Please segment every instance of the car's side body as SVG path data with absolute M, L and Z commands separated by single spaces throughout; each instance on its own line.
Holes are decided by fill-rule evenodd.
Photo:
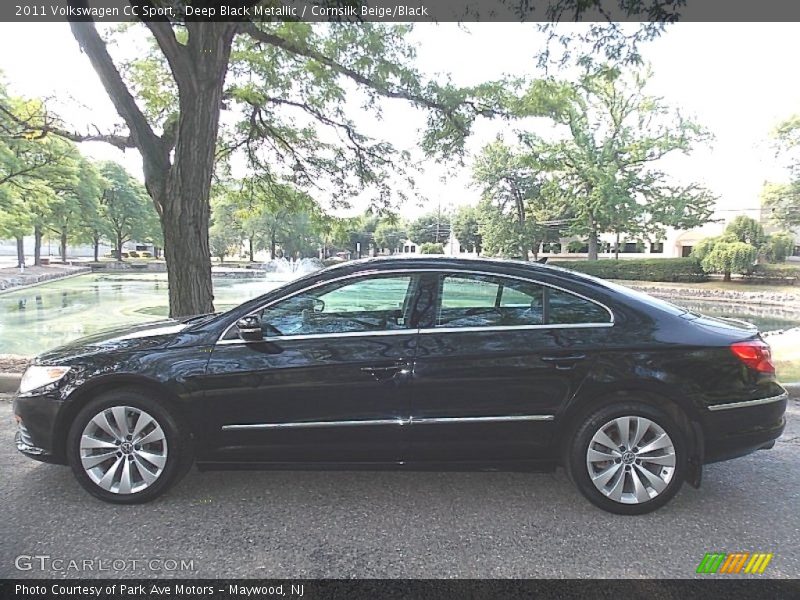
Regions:
M 66 432 L 79 409 L 97 393 L 127 385 L 147 390 L 170 406 L 190 428 L 199 468 L 361 468 L 548 469 L 560 463 L 564 442 L 582 418 L 605 403 L 628 397 L 661 407 L 682 426 L 691 449 L 689 480 L 698 484 L 702 463 L 730 458 L 772 445 L 783 429 L 786 394 L 773 375 L 746 368 L 729 349 L 732 342 L 757 338 L 758 332 L 742 324 L 692 315 L 617 286 L 559 269 L 508 261 L 423 258 L 358 261 L 309 275 L 224 313 L 180 325 L 173 322 L 89 339 L 39 356 L 36 363 L 71 366 L 69 374 L 60 383 L 17 396 L 14 410 L 24 425 L 25 438 L 17 447 L 37 459 L 66 463 Z M 383 275 L 408 278 L 408 292 L 395 314 L 382 317 L 392 327 L 378 331 L 269 336 L 254 344 L 238 338 L 235 326 L 240 319 L 336 280 L 356 280 Z M 597 323 L 553 323 L 546 317 L 537 325 L 441 326 L 443 282 L 447 276 L 531 284 L 552 294 L 583 299 L 597 309 Z

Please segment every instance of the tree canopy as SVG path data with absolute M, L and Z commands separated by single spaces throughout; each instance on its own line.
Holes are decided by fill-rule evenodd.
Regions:
M 785 183 L 767 183 L 762 193 L 762 200 L 766 208 L 770 209 L 772 218 L 777 223 L 788 229 L 800 226 L 800 115 L 796 115 L 780 123 L 773 133 L 773 138 L 777 157 L 781 160 L 789 173 L 789 181 Z

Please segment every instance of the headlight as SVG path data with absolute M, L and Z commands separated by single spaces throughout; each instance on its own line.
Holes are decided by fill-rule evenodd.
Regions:
M 46 366 L 32 365 L 27 368 L 21 380 L 19 390 L 20 393 L 26 393 L 52 383 L 56 382 L 65 376 L 69 371 L 71 367 L 55 366 Z

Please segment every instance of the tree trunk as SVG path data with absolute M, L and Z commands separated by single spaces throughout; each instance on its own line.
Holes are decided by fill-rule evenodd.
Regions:
M 121 232 L 118 232 L 116 238 L 116 257 L 117 261 L 123 261 L 122 252 L 122 244 L 123 246 L 122 236 Z
M 248 248 L 249 260 L 250 262 L 254 262 L 254 247 L 253 238 L 251 235 L 248 239 Z
M 61 229 L 60 236 L 60 251 L 61 259 L 62 263 L 66 264 L 67 260 L 67 247 L 68 235 L 65 227 Z
M 226 23 L 196 23 L 190 28 L 188 47 L 193 72 L 176 73 L 179 91 L 180 114 L 174 153 L 174 163 L 168 172 L 164 198 L 161 199 L 165 257 L 168 271 L 170 310 L 171 318 L 214 312 L 209 242 L 210 190 L 215 161 L 215 153 L 223 88 L 234 30 Z
M 37 225 L 34 228 L 34 266 L 41 266 L 41 250 L 42 234 L 41 227 Z
M 271 260 L 275 260 L 276 256 L 276 239 L 274 233 L 271 235 L 270 242 L 270 256 Z
M 728 282 L 732 281 L 731 275 L 731 271 L 725 271 L 724 274 L 723 281 Z
M 131 132 L 131 139 L 142 155 L 145 184 L 159 214 L 164 236 L 164 254 L 168 272 L 170 317 L 213 312 L 213 294 L 209 245 L 210 187 L 213 173 L 223 88 L 233 39 L 240 24 L 186 20 L 184 31 L 187 35 L 186 44 L 176 43 L 172 33 L 154 28 L 154 33 L 166 55 L 178 89 L 179 111 L 177 122 L 172 121 L 161 136 L 154 133 L 119 73 L 94 25 L 72 20 L 70 25 L 74 35 L 90 59 L 118 112 L 125 120 Z
M 588 260 L 598 260 L 598 241 L 597 224 L 590 214 L 589 221 L 588 255 Z
M 616 233 L 615 250 L 615 260 L 619 260 L 619 253 L 620 237 L 620 233 L 618 232 Z
M 22 269 L 25 265 L 24 242 L 24 238 L 21 236 L 16 236 L 16 244 L 18 264 L 17 267 Z
M 99 260 L 99 243 L 100 241 L 98 237 L 94 237 L 93 241 L 94 249 L 94 262 L 98 262 Z

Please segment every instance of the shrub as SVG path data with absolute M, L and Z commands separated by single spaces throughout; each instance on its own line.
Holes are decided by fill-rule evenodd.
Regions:
M 444 254 L 443 244 L 439 243 L 429 243 L 424 243 L 419 246 L 419 254 Z
M 137 258 L 140 256 L 138 251 L 132 250 L 133 251 L 129 251 L 128 254 L 131 258 Z
M 794 236 L 790 233 L 782 232 L 770 236 L 767 245 L 767 257 L 772 262 L 781 263 L 785 261 L 788 256 L 792 255 L 795 244 Z
M 702 268 L 707 272 L 724 273 L 724 281 L 730 281 L 732 272 L 745 274 L 751 270 L 757 258 L 758 252 L 756 247 L 747 243 L 736 241 L 727 241 L 723 238 L 717 241 L 703 257 L 700 261 Z
M 761 264 L 753 267 L 749 272 L 745 274 L 745 280 L 752 283 L 781 283 L 791 285 L 797 285 L 800 281 L 800 268 L 783 265 L 777 265 Z
M 143 251 L 139 253 L 142 258 L 152 258 L 153 256 L 153 254 L 151 252 L 147 251 Z
M 701 267 L 698 261 L 692 258 L 657 258 L 653 259 L 626 259 L 620 260 L 606 259 L 594 261 L 549 261 L 548 264 L 571 269 L 591 275 L 606 279 L 634 280 L 664 282 L 697 282 L 706 281 L 708 277 Z

